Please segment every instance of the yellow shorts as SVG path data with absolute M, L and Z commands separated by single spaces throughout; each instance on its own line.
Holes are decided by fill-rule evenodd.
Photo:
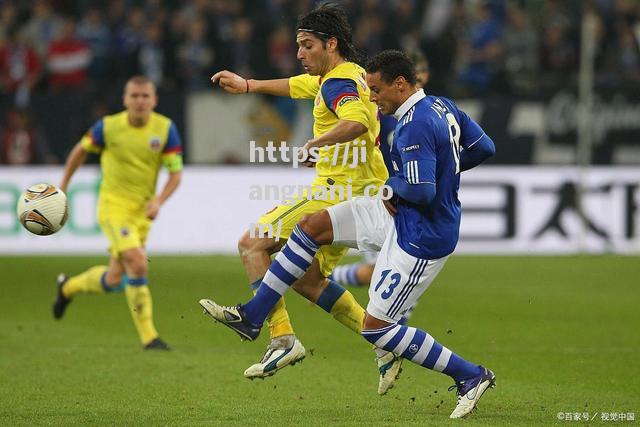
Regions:
M 266 232 L 264 231 L 272 232 L 272 235 L 281 239 L 288 239 L 294 227 L 305 215 L 309 215 L 334 205 L 343 201 L 338 199 L 332 200 L 328 197 L 322 200 L 309 199 L 307 190 L 300 195 L 296 195 L 285 204 L 278 205 L 259 219 L 258 223 L 269 227 L 268 229 L 264 227 L 259 231 Z M 348 248 L 330 245 L 323 245 L 315 256 L 319 262 L 322 274 L 326 277 L 330 274 L 341 259 L 347 253 Z
M 112 257 L 117 258 L 124 251 L 135 248 L 144 247 L 152 221 L 146 217 L 145 211 L 141 210 L 132 210 L 122 209 L 112 205 L 100 204 L 98 211 L 98 223 L 110 244 L 109 251 Z

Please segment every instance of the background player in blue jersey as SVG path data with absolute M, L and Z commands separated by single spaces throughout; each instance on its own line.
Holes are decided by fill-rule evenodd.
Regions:
M 309 267 L 315 254 L 321 245 L 334 244 L 380 251 L 369 290 L 369 298 L 362 335 L 380 351 L 393 352 L 419 365 L 449 375 L 455 382 L 459 400 L 450 418 L 462 418 L 470 413 L 486 390 L 495 384 L 495 375 L 490 370 L 465 360 L 438 342 L 425 331 L 398 323 L 436 277 L 457 244 L 461 215 L 458 193 L 461 171 L 474 167 L 495 153 L 494 144 L 478 125 L 446 98 L 429 96 L 415 87 L 415 74 L 412 61 L 400 51 L 385 51 L 372 58 L 366 68 L 371 97 L 383 114 L 393 113 L 398 120 L 390 159 L 396 174 L 386 181 L 393 192 L 391 200 L 367 197 L 358 197 L 323 210 L 303 219 L 295 228 L 288 241 L 271 265 L 256 294 L 248 303 L 230 308 L 208 301 L 216 309 L 210 314 L 248 340 L 256 339 L 269 312 L 283 294 Z

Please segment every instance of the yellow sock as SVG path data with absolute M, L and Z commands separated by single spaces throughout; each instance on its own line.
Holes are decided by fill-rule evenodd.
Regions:
M 286 308 L 285 302 L 283 297 L 281 297 L 266 319 L 268 324 L 271 338 L 273 339 L 282 336 L 295 334 Z
M 324 310 L 329 313 L 338 321 L 360 335 L 362 331 L 362 327 L 365 315 L 365 311 L 358 303 L 350 292 L 333 280 L 329 280 L 329 282 L 318 298 L 316 304 Z
M 129 279 L 130 284 L 126 287 L 125 292 L 128 304 L 132 315 L 133 321 L 135 325 L 143 346 L 159 336 L 153 323 L 152 302 L 150 291 L 147 285 L 132 285 L 130 282 L 143 279 Z
M 69 278 L 62 288 L 62 292 L 66 298 L 70 298 L 79 293 L 103 293 L 104 291 L 102 284 L 102 277 L 108 268 L 105 266 L 95 266 L 80 274 Z
M 271 339 L 287 335 L 293 335 L 294 331 L 286 308 L 285 302 L 283 297 L 281 297 L 267 317 L 266 320 L 269 327 Z M 253 283 L 252 284 L 253 294 L 255 295 L 262 279 L 260 279 Z
M 350 292 L 345 290 L 345 291 L 337 300 L 330 310 L 330 314 L 338 321 L 358 334 L 362 333 L 362 327 L 365 315 L 365 311 L 358 303 Z

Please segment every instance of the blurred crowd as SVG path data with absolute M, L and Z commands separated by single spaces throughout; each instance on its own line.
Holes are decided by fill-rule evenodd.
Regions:
M 163 92 L 177 94 L 210 89 L 209 77 L 216 69 L 231 69 L 246 77 L 263 78 L 285 77 L 301 72 L 296 58 L 295 25 L 297 16 L 310 10 L 317 2 L 312 0 L 75 0 L 0 0 L 0 163 L 58 162 L 95 117 L 117 108 L 124 80 L 138 72 L 149 76 Z M 431 70 L 430 91 L 454 97 L 505 94 L 529 95 L 560 86 L 575 84 L 580 57 L 581 20 L 585 12 L 596 19 L 596 81 L 601 87 L 640 84 L 640 0 L 342 0 L 354 27 L 354 42 L 368 55 L 390 47 L 423 53 L 429 61 Z M 53 131 L 45 122 L 48 109 L 62 110 L 72 123 L 50 120 Z M 53 135 L 70 140 L 51 144 L 42 135 Z

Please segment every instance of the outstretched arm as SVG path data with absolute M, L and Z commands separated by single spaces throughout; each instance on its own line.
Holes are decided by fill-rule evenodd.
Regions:
M 59 186 L 62 191 L 65 192 L 67 191 L 68 185 L 73 175 L 79 166 L 83 164 L 86 160 L 88 153 L 82 145 L 82 143 L 77 143 L 72 150 L 67 158 L 64 170 L 62 179 Z
M 234 94 L 253 93 L 258 93 L 279 96 L 290 96 L 289 78 L 282 79 L 264 80 L 246 79 L 230 71 L 225 70 L 215 73 L 210 79 L 215 85 L 216 81 L 226 92 Z

